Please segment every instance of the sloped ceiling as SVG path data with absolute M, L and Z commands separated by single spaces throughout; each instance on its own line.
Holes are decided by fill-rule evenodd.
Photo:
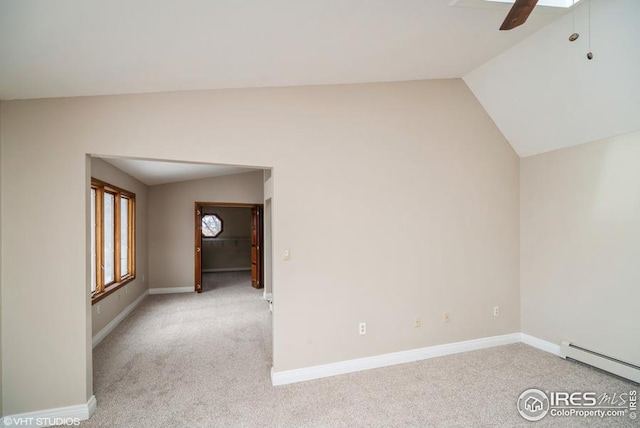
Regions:
M 221 88 L 350 83 L 463 77 L 520 157 L 596 140 L 640 129 L 640 0 L 592 0 L 592 49 L 596 58 L 588 62 L 587 1 L 583 1 L 574 8 L 576 29 L 582 36 L 573 44 L 566 40 L 572 31 L 572 15 L 538 7 L 524 26 L 508 32 L 497 31 L 510 5 L 489 3 L 482 0 L 214 0 L 55 0 L 1 0 L 0 5 L 0 100 Z
M 519 155 L 526 156 L 640 130 L 640 0 L 591 0 L 591 47 L 594 57 L 590 62 L 585 56 L 589 49 L 588 2 L 575 8 L 575 29 L 581 35 L 577 41 L 570 43 L 567 38 L 573 31 L 572 15 L 568 14 L 466 75 L 465 81 Z
M 228 88 L 376 82 L 461 77 L 558 17 L 562 11 L 536 10 L 526 25 L 508 33 L 497 30 L 511 5 L 472 0 L 482 7 L 452 7 L 449 0 L 1 0 L 0 5 L 0 100 Z
M 223 176 L 226 175 L 243 173 L 255 171 L 259 169 L 236 166 L 174 162 L 160 161 L 125 158 L 100 158 L 137 179 L 143 183 L 150 186 L 176 182 Z

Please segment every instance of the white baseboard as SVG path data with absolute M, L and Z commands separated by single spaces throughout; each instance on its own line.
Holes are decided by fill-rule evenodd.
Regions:
M 92 395 L 88 401 L 87 405 L 88 409 L 88 415 L 87 419 L 91 418 L 91 417 L 95 412 L 97 408 L 97 401 L 94 395 Z
M 166 288 L 150 288 L 149 290 L 149 294 L 155 295 L 156 294 L 165 294 L 182 293 L 186 293 L 195 292 L 195 291 L 194 287 L 170 287 Z
M 560 346 L 524 333 L 509 334 L 416 349 L 304 368 L 277 372 L 271 371 L 272 384 L 276 386 L 316 379 L 394 365 L 424 360 L 431 358 L 521 342 L 555 355 L 560 355 Z M 88 420 L 96 410 L 97 403 L 94 395 L 84 404 L 5 416 L 2 420 L 2 426 L 46 427 L 54 424 L 59 425 L 65 423 L 59 419 L 76 418 L 82 420 Z M 94 347 L 116 327 L 147 296 L 146 292 L 131 304 L 92 339 Z M 191 287 L 150 289 L 149 294 L 158 294 L 193 291 Z M 150 290 L 162 290 L 157 293 Z
M 26 427 L 48 427 L 54 425 L 77 425 L 76 420 L 86 420 L 90 418 L 96 410 L 97 404 L 96 398 L 92 395 L 88 401 L 84 404 L 36 411 L 18 414 L 9 415 L 2 417 L 2 426 L 7 427 L 13 427 L 17 426 Z
M 561 356 L 561 346 L 538 338 L 521 332 L 521 342 L 536 348 L 555 355 Z
M 94 348 L 112 331 L 146 298 L 149 293 L 150 292 L 146 291 L 129 305 L 119 314 L 101 330 L 93 336 L 92 341 L 92 347 Z
M 272 368 L 271 377 L 273 385 L 282 385 L 327 377 L 365 370 L 418 361 L 441 356 L 482 349 L 502 345 L 517 343 L 521 341 L 521 333 L 503 335 L 428 347 L 351 360 L 304 368 L 275 372 Z
M 245 267 L 241 268 L 228 268 L 208 269 L 202 269 L 202 272 L 205 273 L 227 272 L 244 271 L 251 271 L 251 267 Z
M 265 290 L 263 293 L 263 298 L 266 300 L 273 300 L 273 293 L 267 293 Z

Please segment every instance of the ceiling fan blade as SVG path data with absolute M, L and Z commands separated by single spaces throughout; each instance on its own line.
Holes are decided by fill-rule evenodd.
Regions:
M 533 10 L 537 4 L 538 0 L 516 0 L 499 30 L 510 30 L 519 26 L 525 23 L 530 14 Z

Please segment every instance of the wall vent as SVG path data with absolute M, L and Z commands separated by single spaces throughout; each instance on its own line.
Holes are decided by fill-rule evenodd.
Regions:
M 562 341 L 561 346 L 561 350 L 560 357 L 567 359 L 572 359 L 600 369 L 640 384 L 640 367 L 605 355 L 576 345 L 567 341 Z

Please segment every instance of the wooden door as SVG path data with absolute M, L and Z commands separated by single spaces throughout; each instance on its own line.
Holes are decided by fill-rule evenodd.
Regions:
M 194 250 L 195 264 L 195 290 L 198 294 L 202 292 L 202 222 L 202 206 L 196 203 L 195 210 L 195 246 Z
M 262 213 L 262 208 L 257 206 L 252 207 L 251 236 L 251 282 L 253 287 L 258 289 L 263 287 L 262 272 Z

